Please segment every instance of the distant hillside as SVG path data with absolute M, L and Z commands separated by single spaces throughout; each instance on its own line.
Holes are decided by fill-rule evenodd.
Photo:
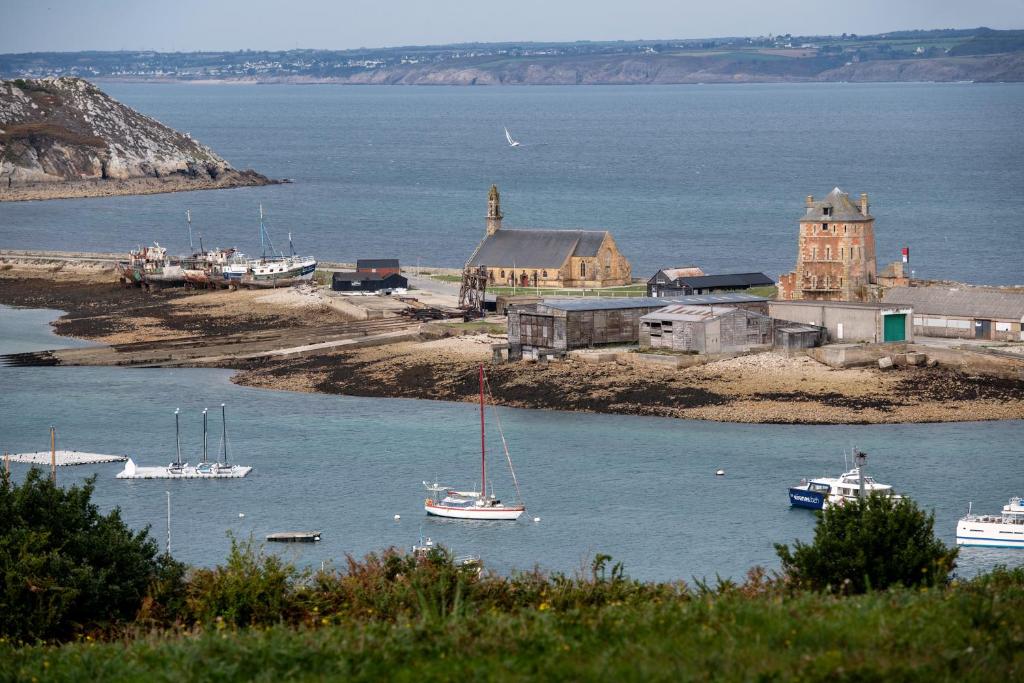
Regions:
M 76 78 L 0 81 L 0 200 L 168 191 L 265 184 L 271 181 L 254 171 L 238 171 L 208 147 L 116 101 L 89 82 Z
M 818 36 L 789 35 L 698 39 L 551 43 L 482 43 L 345 50 L 310 50 L 172 53 L 136 52 L 29 53 L 0 55 L 0 76 L 15 77 L 74 75 L 94 79 L 216 81 L 279 83 L 404 84 L 413 85 L 703 83 L 859 80 L 864 81 L 1024 81 L 1024 31 L 981 28 L 905 31 L 868 36 L 849 34 Z

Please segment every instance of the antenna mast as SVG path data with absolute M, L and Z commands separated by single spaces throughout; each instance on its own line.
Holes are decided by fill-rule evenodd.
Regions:
M 180 428 L 179 409 L 176 409 L 175 413 L 176 427 L 176 457 L 175 464 L 180 466 L 181 464 L 180 433 Z
M 483 364 L 479 364 L 479 371 L 480 393 L 480 409 L 481 431 L 481 463 L 482 467 L 481 482 L 481 497 L 486 499 L 486 450 L 485 433 L 484 410 L 484 377 Z

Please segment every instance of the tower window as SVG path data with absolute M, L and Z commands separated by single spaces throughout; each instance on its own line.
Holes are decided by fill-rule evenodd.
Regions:
M 826 247 L 825 252 L 825 256 L 826 260 L 831 260 L 831 249 L 830 247 Z
M 832 208 L 830 207 L 823 207 L 823 214 L 826 216 L 831 216 L 832 214 Z
M 828 229 L 828 224 L 826 223 L 822 223 L 822 227 L 821 225 L 822 231 L 827 231 Z

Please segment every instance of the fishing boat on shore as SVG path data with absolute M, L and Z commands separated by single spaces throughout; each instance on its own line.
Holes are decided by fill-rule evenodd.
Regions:
M 493 485 L 489 494 L 487 483 L 487 456 L 485 426 L 485 377 L 482 363 L 479 367 L 480 401 L 481 470 L 480 491 L 462 491 L 436 483 L 430 484 L 423 482 L 430 495 L 425 501 L 424 508 L 428 515 L 460 519 L 485 520 L 506 520 L 513 521 L 519 518 L 525 510 L 505 438 L 496 411 L 495 416 L 509 468 L 517 492 L 517 502 L 513 504 L 505 504 L 493 493 Z
M 969 504 L 968 513 L 958 521 L 956 531 L 956 545 L 1024 549 L 1024 500 L 1020 497 L 1012 497 L 999 514 L 973 514 L 971 510 L 972 504 Z
M 207 411 L 203 410 L 203 455 L 201 461 L 194 466 L 182 460 L 180 437 L 180 411 L 175 409 L 176 437 L 176 453 L 174 461 L 163 467 L 144 467 L 138 465 L 129 457 L 123 470 L 115 476 L 119 479 L 198 479 L 241 478 L 247 476 L 253 467 L 232 464 L 228 462 L 228 445 L 226 426 L 226 405 L 221 403 L 222 413 L 222 449 L 223 461 L 209 462 L 208 451 Z
M 154 246 L 140 247 L 129 252 L 129 257 L 127 261 L 119 262 L 117 267 L 123 284 L 141 286 L 156 286 L 161 287 L 179 285 L 186 281 L 185 272 L 180 259 L 168 256 L 166 248 L 161 246 L 158 242 L 154 242 Z
M 789 488 L 789 498 L 791 506 L 810 509 L 819 510 L 872 494 L 878 494 L 898 498 L 891 485 L 878 483 L 871 477 L 863 473 L 868 454 L 855 450 L 854 454 L 855 467 L 836 477 L 804 478 L 796 485 Z
M 275 248 L 265 225 L 262 204 L 259 208 L 260 217 L 259 230 L 261 247 L 263 252 L 261 257 L 257 259 L 236 258 L 222 269 L 223 279 L 252 287 L 278 287 L 312 279 L 316 269 L 317 262 L 314 256 L 300 256 L 295 253 L 291 233 L 288 234 L 289 248 L 290 253 L 286 255 Z

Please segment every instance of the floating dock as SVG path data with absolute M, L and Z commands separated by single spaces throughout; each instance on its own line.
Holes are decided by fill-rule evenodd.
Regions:
M 128 461 L 130 459 L 125 455 L 112 455 L 63 450 L 57 450 L 55 454 L 50 451 L 29 453 L 9 454 L 5 456 L 0 456 L 0 462 L 6 457 L 11 462 L 50 466 L 53 460 L 57 466 L 68 466 L 97 464 Z
M 178 469 L 172 470 L 169 466 L 144 467 L 136 465 L 132 459 L 128 458 L 124 469 L 116 475 L 116 479 L 223 479 L 242 478 L 248 475 L 253 468 L 249 466 L 234 465 L 228 470 L 215 470 L 202 472 L 192 465 L 186 465 Z
M 266 536 L 266 540 L 272 542 L 317 542 L 321 540 L 321 532 L 317 531 L 295 531 L 291 532 L 282 532 L 272 533 Z

